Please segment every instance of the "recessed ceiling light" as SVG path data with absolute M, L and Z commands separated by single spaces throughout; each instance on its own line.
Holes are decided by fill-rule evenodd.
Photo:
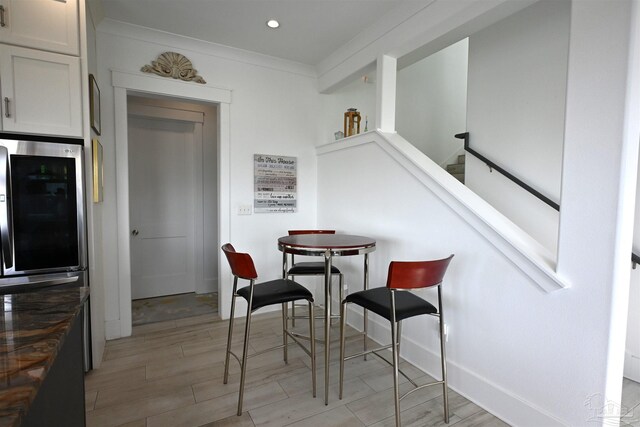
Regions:
M 266 23 L 266 25 L 270 28 L 275 29 L 279 27 L 280 25 L 280 24 L 277 20 L 273 19 L 269 19 Z

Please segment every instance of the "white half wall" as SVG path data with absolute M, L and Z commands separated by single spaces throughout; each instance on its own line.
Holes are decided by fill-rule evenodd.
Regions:
M 447 346 L 452 388 L 512 425 L 549 426 L 563 424 L 560 416 L 544 410 L 554 400 L 568 398 L 563 393 L 568 388 L 581 388 L 578 383 L 567 386 L 563 374 L 572 368 L 571 353 L 578 350 L 565 347 L 565 336 L 575 333 L 573 325 L 564 321 L 568 309 L 573 303 L 571 290 L 560 290 L 550 293 L 544 292 L 535 281 L 507 259 L 492 240 L 479 233 L 462 208 L 453 209 L 456 203 L 442 201 L 439 187 L 444 185 L 455 188 L 458 182 L 422 153 L 404 150 L 398 143 L 373 134 L 360 136 L 354 141 L 323 147 L 318 160 L 318 218 L 320 224 L 330 224 L 351 234 L 370 236 L 377 240 L 377 250 L 370 255 L 370 287 L 384 286 L 389 262 L 393 260 L 419 260 L 440 258 L 455 254 L 444 282 L 445 319 L 450 331 Z M 436 377 L 439 369 L 437 323 L 431 317 L 411 319 L 403 324 L 403 356 Z M 340 258 L 350 292 L 362 289 L 361 259 Z M 381 342 L 389 342 L 389 331 L 385 321 L 372 314 L 373 334 Z M 465 200 L 481 209 L 484 202 L 460 185 L 460 193 L 449 197 Z M 434 301 L 436 293 L 423 291 L 422 295 Z M 351 207 L 347 209 L 330 209 L 333 205 Z M 501 215 L 494 210 L 497 220 Z
M 437 165 L 397 135 L 373 132 L 339 143 L 329 144 L 318 148 L 318 221 L 349 233 L 369 236 L 377 239 L 377 250 L 369 256 L 371 287 L 385 286 L 388 263 L 392 260 L 416 260 L 441 258 L 453 253 L 454 258 L 444 282 L 444 302 L 449 335 L 447 346 L 451 387 L 511 425 L 544 426 L 586 424 L 593 411 L 584 401 L 604 394 L 602 375 L 606 368 L 601 359 L 607 352 L 606 335 L 594 340 L 594 320 L 585 306 L 595 307 L 601 304 L 599 293 L 586 292 L 583 285 L 551 292 L 543 281 L 572 281 L 573 276 L 547 272 L 545 278 L 533 275 L 517 263 L 518 245 L 534 259 L 536 243 L 516 227 L 505 237 L 513 246 L 507 250 L 493 234 L 509 227 L 495 227 L 504 217 L 456 181 Z M 437 323 L 428 317 L 409 321 L 403 327 L 403 357 L 436 377 L 439 369 Z M 361 258 L 340 258 L 349 292 L 362 289 Z M 372 314 L 371 334 L 380 342 L 389 342 L 389 331 L 385 321 Z M 478 213 L 494 227 L 484 230 L 474 221 Z M 350 323 L 358 325 L 358 314 L 350 316 Z M 435 298 L 434 292 L 422 292 L 427 299 Z M 349 209 L 333 209 L 332 206 L 349 206 Z

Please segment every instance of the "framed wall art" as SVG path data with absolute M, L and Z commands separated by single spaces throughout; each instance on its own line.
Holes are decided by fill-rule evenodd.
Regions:
M 100 104 L 100 91 L 94 76 L 91 73 L 89 76 L 89 85 L 90 121 L 91 127 L 97 135 L 101 135 L 101 127 Z
M 102 146 L 98 139 L 92 139 L 92 154 L 93 162 L 92 160 L 93 170 L 93 203 L 99 203 L 103 201 L 103 151 Z

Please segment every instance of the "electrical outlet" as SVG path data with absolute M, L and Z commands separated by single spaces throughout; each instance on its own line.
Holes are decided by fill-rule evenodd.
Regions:
M 240 205 L 238 208 L 238 215 L 251 215 L 252 213 L 252 209 L 251 205 Z
M 449 325 L 445 323 L 444 326 L 444 332 L 445 342 L 448 342 L 449 334 Z

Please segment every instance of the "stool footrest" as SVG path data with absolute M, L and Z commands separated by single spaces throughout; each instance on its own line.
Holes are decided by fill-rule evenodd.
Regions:
M 400 400 L 401 400 L 406 397 L 410 394 L 421 389 L 431 386 L 436 385 L 440 385 L 444 384 L 444 381 L 436 381 L 430 383 L 418 386 L 416 385 L 415 389 L 410 390 L 402 395 L 399 399 Z
M 346 356 L 344 358 L 345 361 L 348 360 L 380 351 L 382 350 L 389 349 L 393 346 L 391 345 L 392 344 L 380 347 L 357 353 L 352 355 Z M 380 355 L 376 355 L 386 361 L 388 364 L 389 362 Z
M 311 357 L 311 351 L 305 347 L 303 343 L 296 338 L 302 338 L 310 340 L 310 337 L 305 335 L 295 334 L 296 336 L 287 330 L 287 335 L 291 337 L 295 342 L 287 345 L 290 346 L 295 344 L 299 345 L 302 349 L 304 351 Z M 284 344 L 282 344 L 264 349 L 246 356 L 249 359 L 255 356 L 261 355 L 268 352 L 275 350 L 281 349 L 285 347 Z M 229 353 L 237 360 L 239 364 L 243 364 L 240 359 L 234 352 L 230 350 Z

